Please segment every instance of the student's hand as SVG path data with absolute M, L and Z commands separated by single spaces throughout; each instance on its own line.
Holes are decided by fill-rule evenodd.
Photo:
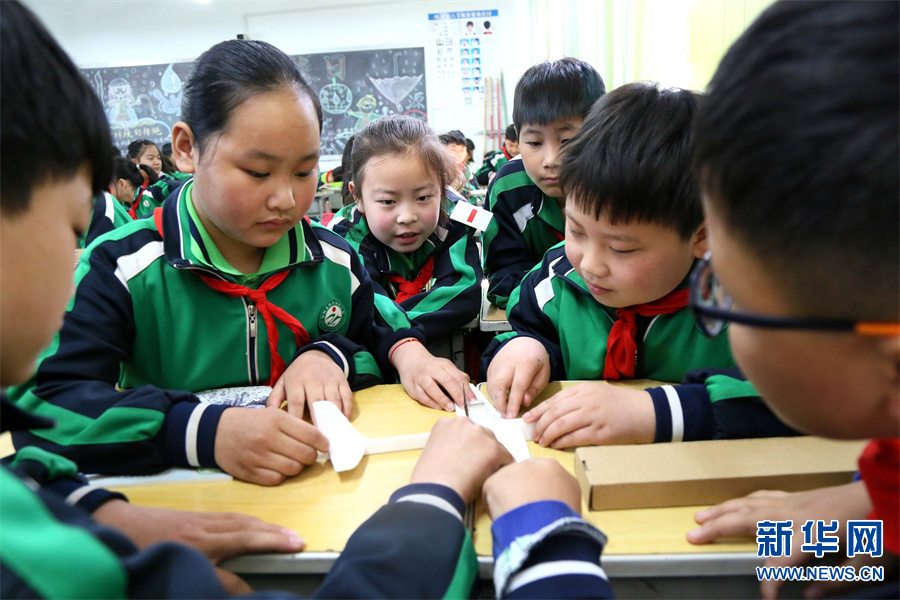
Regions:
M 776 521 L 793 520 L 793 532 L 790 556 L 768 558 L 765 566 L 797 566 L 811 559 L 815 555 L 800 551 L 804 540 L 801 528 L 807 520 L 837 520 L 842 523 L 841 532 L 846 528 L 846 519 L 865 519 L 872 506 L 862 480 L 848 484 L 817 489 L 805 492 L 790 493 L 779 491 L 758 491 L 744 497 L 728 501 L 696 513 L 695 520 L 702 526 L 687 533 L 687 541 L 696 544 L 708 543 L 722 537 L 739 536 L 755 536 L 757 532 L 757 522 L 765 520 Z M 765 581 L 760 584 L 763 597 L 769 599 L 776 598 L 783 581 Z M 808 589 L 815 589 L 812 584 Z
M 483 496 L 492 520 L 512 510 L 532 502 L 547 500 L 557 500 L 567 504 L 580 515 L 581 511 L 581 495 L 577 480 L 560 465 L 557 460 L 546 458 L 533 458 L 504 467 L 488 478 L 483 487 Z
M 229 596 L 242 596 L 251 594 L 254 592 L 253 588 L 237 575 L 231 572 L 216 566 L 215 571 L 218 578 L 223 587 Z
M 349 383 L 342 370 L 327 353 L 316 350 L 310 350 L 300 355 L 286 370 L 276 383 L 266 403 L 267 407 L 280 408 L 286 399 L 288 412 L 299 419 L 303 418 L 305 407 L 317 401 L 325 400 L 334 403 L 349 419 L 353 405 L 353 397 Z
M 104 503 L 94 511 L 92 516 L 96 521 L 122 531 L 140 548 L 145 548 L 153 544 L 166 541 L 178 542 L 189 546 L 205 554 L 214 564 L 226 558 L 251 553 L 292 553 L 301 551 L 306 544 L 296 532 L 263 521 L 255 517 L 236 513 L 213 513 L 193 512 L 137 506 L 120 499 L 115 499 Z
M 280 484 L 285 478 L 299 474 L 305 466 L 314 464 L 317 459 L 317 451 L 328 452 L 328 439 L 314 426 L 279 409 L 273 408 L 255 409 L 235 407 L 224 410 L 217 427 L 214 450 L 216 463 L 225 471 L 242 480 L 257 484 L 270 486 Z
M 395 344 L 391 360 L 399 374 L 401 383 L 407 394 L 426 407 L 454 411 L 454 403 L 462 406 L 465 394 L 469 401 L 474 400 L 474 394 L 468 386 L 469 376 L 458 369 L 449 359 L 435 357 L 418 341 L 405 342 L 401 341 Z
M 648 392 L 617 387 L 601 382 L 591 382 L 579 384 L 563 390 L 523 415 L 523 420 L 528 423 L 536 423 L 532 438 L 543 447 L 562 448 L 587 445 L 652 443 L 655 437 L 656 419 L 651 397 Z
M 433 483 L 445 485 L 458 493 L 467 504 L 475 500 L 487 478 L 498 469 L 513 462 L 512 456 L 496 439 L 491 431 L 476 424 L 467 418 L 440 418 L 432 429 L 430 436 L 416 464 L 409 483 Z
M 530 406 L 532 401 L 546 386 L 550 378 L 550 358 L 543 345 L 535 339 L 527 337 L 516 337 L 506 343 L 491 361 L 487 371 L 487 391 L 496 408 L 507 418 L 517 418 L 521 405 Z

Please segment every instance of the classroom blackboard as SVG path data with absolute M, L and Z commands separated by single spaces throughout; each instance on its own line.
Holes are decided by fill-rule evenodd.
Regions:
M 411 48 L 337 52 L 293 56 L 309 79 L 320 100 L 323 110 L 322 155 L 340 155 L 348 138 L 369 122 L 386 115 L 400 113 L 427 120 L 424 48 Z M 180 107 L 183 88 L 193 66 L 193 62 L 177 62 L 166 64 L 82 69 L 83 74 L 102 100 L 111 128 L 114 144 L 124 152 L 130 142 L 137 139 L 149 139 L 160 145 L 171 141 L 171 126 L 180 119 Z

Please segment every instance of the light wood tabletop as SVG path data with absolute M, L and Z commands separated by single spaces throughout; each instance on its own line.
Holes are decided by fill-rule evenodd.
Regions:
M 134 504 L 197 511 L 233 511 L 250 514 L 296 531 L 307 541 L 307 552 L 339 552 L 355 529 L 388 500 L 392 492 L 409 482 L 419 450 L 365 457 L 357 468 L 348 473 L 336 474 L 329 463 L 320 462 L 276 487 L 264 487 L 237 481 L 220 481 L 120 488 Z M 589 512 L 583 504 L 583 515 L 602 529 L 611 539 L 604 555 L 661 554 L 755 553 L 755 544 L 749 540 L 695 547 L 685 541 L 685 533 L 694 526 L 693 515 L 700 507 L 689 507 Z M 408 397 L 399 385 L 384 385 L 356 392 L 353 424 L 366 437 L 378 437 L 427 432 L 439 418 L 455 418 L 454 413 L 446 413 L 423 407 Z M 474 540 L 478 555 L 491 555 L 490 518 L 481 510 L 477 516 Z M 562 451 L 542 448 L 533 442 L 528 442 L 533 456 L 555 458 L 570 472 L 574 472 L 574 450 Z M 575 382 L 556 382 L 550 384 L 537 401 L 544 399 Z M 640 389 L 655 384 L 647 380 L 613 384 Z

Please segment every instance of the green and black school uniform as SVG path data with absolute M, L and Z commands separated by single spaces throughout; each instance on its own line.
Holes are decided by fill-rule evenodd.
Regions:
M 424 338 L 397 305 L 374 292 L 370 278 L 351 247 L 333 232 L 303 220 L 267 250 L 258 273 L 244 275 L 229 266 L 209 237 L 193 208 L 189 181 L 152 216 L 118 228 L 85 250 L 75 273 L 76 291 L 69 305 L 62 330 L 39 359 L 35 376 L 26 384 L 12 389 L 9 397 L 21 407 L 59 422 L 53 430 L 14 433 L 15 446 L 38 445 L 76 461 L 88 473 L 148 473 L 170 466 L 213 466 L 216 425 L 225 407 L 199 404 L 195 393 L 212 388 L 272 384 L 288 363 L 305 351 L 320 350 L 331 356 L 355 389 L 395 379 L 387 354 L 394 343 L 406 337 Z
M 113 196 L 107 192 L 102 192 L 93 197 L 93 207 L 91 220 L 87 231 L 78 239 L 78 248 L 84 248 L 91 244 L 96 238 L 116 228 L 126 224 L 133 220 L 123 205 Z
M 476 317 L 480 311 L 482 271 L 473 229 L 453 220 L 440 224 L 419 249 L 409 254 L 400 253 L 384 245 L 370 232 L 364 215 L 352 204 L 339 211 L 328 226 L 348 241 L 360 255 L 378 293 L 399 303 L 405 310 L 414 324 L 423 327 L 427 344 L 455 331 Z
M 545 195 L 529 177 L 519 157 L 508 162 L 501 168 L 488 189 L 488 208 L 493 214 L 493 219 L 482 237 L 484 272 L 489 282 L 488 299 L 501 308 L 506 307 L 509 298 L 527 272 L 540 262 L 546 251 L 564 239 L 565 225 L 563 213 L 556 199 Z
M 482 359 L 482 373 L 486 373 L 489 363 L 506 342 L 518 336 L 532 337 L 544 346 L 550 358 L 551 380 L 649 379 L 667 382 L 685 382 L 691 385 L 667 386 L 649 389 L 657 415 L 657 441 L 682 441 L 720 437 L 759 437 L 794 434 L 771 414 L 758 397 L 758 392 L 736 370 L 725 332 L 714 338 L 707 338 L 696 325 L 693 313 L 687 305 L 687 277 L 678 288 L 662 299 L 641 306 L 614 309 L 597 302 L 566 256 L 564 242 L 550 250 L 514 291 L 506 309 L 513 332 L 501 334 L 490 343 Z M 737 415 L 752 416 L 752 422 L 743 422 Z
M 157 208 L 163 205 L 164 201 L 181 185 L 192 178 L 192 174 L 182 173 L 176 171 L 172 173 L 160 173 L 158 181 L 152 185 L 143 190 L 139 189 L 133 204 L 132 211 L 132 216 L 136 219 L 142 218 L 151 213 Z
M 482 166 L 476 171 L 475 176 L 478 183 L 482 186 L 487 186 L 490 182 L 490 174 L 498 172 L 501 167 L 513 158 L 508 152 L 505 145 L 499 150 L 491 151 L 484 156 Z

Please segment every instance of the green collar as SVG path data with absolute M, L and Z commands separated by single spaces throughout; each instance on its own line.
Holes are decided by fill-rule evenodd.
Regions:
M 183 258 L 193 264 L 210 268 L 230 276 L 243 285 L 252 285 L 268 274 L 288 268 L 309 260 L 301 222 L 270 247 L 266 251 L 259 270 L 251 274 L 243 274 L 228 263 L 207 232 L 195 209 L 192 197 L 193 180 L 184 185 L 178 200 L 179 226 L 182 242 Z

